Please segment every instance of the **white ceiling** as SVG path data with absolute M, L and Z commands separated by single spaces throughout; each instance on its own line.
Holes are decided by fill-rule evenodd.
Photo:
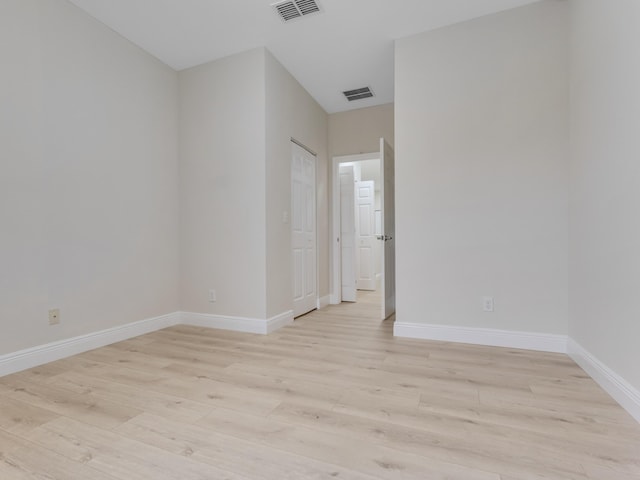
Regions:
M 276 14 L 271 5 L 275 0 L 69 0 L 88 13 L 176 70 L 181 70 L 256 47 L 265 46 L 329 113 L 394 102 L 394 40 L 403 37 L 537 1 L 533 0 L 317 0 L 324 12 L 285 23 Z M 375 93 L 374 98 L 349 103 L 340 92 L 369 85 Z

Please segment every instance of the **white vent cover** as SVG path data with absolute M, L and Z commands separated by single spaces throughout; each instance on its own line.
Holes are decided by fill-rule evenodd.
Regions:
M 272 4 L 272 5 L 276 10 L 278 14 L 285 22 L 308 15 L 321 12 L 321 11 L 319 6 L 315 0 L 286 0 L 283 1 Z
M 343 93 L 349 102 L 350 101 L 359 100 L 373 97 L 374 95 L 370 87 L 364 87 L 356 89 L 345 91 Z

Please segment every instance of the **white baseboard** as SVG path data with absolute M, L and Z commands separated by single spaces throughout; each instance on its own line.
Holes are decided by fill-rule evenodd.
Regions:
M 321 309 L 331 304 L 331 297 L 332 296 L 328 295 L 323 297 L 318 298 L 317 305 L 317 309 Z
M 294 314 L 292 309 L 279 315 L 272 317 L 267 320 L 267 329 L 265 333 L 269 334 L 279 329 L 289 325 L 293 324 L 294 318 Z
M 185 312 L 181 314 L 182 319 L 181 323 L 185 325 L 204 327 L 248 333 L 261 334 L 269 334 L 293 322 L 293 311 L 289 311 L 266 320 L 254 318 L 226 316 Z
M 0 377 L 48 363 L 91 350 L 179 324 L 181 320 L 178 312 L 144 320 L 80 336 L 27 349 L 0 356 Z
M 483 345 L 561 353 L 567 353 L 567 336 L 559 335 L 479 328 L 423 324 L 395 322 L 394 327 L 394 336 L 421 339 Z
M 631 415 L 640 423 L 640 392 L 607 366 L 585 349 L 573 339 L 569 339 L 568 344 L 568 355 L 586 372 Z
M 234 317 L 225 317 L 213 315 L 177 312 L 116 327 L 23 350 L 0 356 L 0 377 L 38 366 L 88 351 L 149 333 L 180 324 L 230 330 L 249 333 L 268 334 L 293 323 L 293 311 L 288 311 L 266 320 Z

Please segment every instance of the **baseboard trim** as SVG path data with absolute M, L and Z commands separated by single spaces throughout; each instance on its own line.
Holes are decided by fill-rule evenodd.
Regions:
M 219 315 L 188 312 L 182 312 L 182 324 L 185 325 L 234 331 L 247 333 L 266 334 L 267 330 L 267 325 L 266 320 L 262 320 L 251 318 L 225 316 Z
M 473 344 L 532 350 L 559 353 L 567 353 L 567 337 L 562 335 L 547 334 L 479 328 L 396 322 L 394 326 L 394 336 L 410 338 Z
M 181 314 L 182 319 L 181 323 L 185 325 L 202 327 L 226 330 L 247 333 L 262 334 L 269 334 L 293 322 L 293 311 L 288 311 L 268 319 L 261 319 L 244 317 L 224 316 L 220 315 L 185 312 Z
M 568 345 L 568 355 L 592 378 L 631 415 L 634 419 L 640 423 L 640 392 L 574 340 L 569 338 Z
M 267 329 L 266 334 L 269 334 L 286 326 L 293 324 L 294 320 L 294 314 L 292 309 L 279 315 L 272 317 L 267 320 Z
M 288 311 L 265 320 L 191 313 L 177 312 L 95 332 L 18 351 L 0 356 L 0 377 L 25 370 L 91 350 L 181 324 L 237 331 L 248 333 L 268 334 L 293 323 L 293 311 Z
M 326 307 L 330 305 L 331 303 L 331 297 L 332 296 L 328 295 L 323 297 L 319 297 L 317 303 L 317 309 L 321 309 Z
M 169 314 L 99 331 L 92 333 L 46 344 L 0 356 L 0 377 L 38 366 L 88 351 L 132 338 L 176 325 L 182 321 L 179 312 Z

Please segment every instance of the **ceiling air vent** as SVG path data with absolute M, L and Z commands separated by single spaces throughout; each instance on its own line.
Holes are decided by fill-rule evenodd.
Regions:
M 373 97 L 374 95 L 369 86 L 364 88 L 360 88 L 352 90 L 344 91 L 343 93 L 348 101 L 353 101 Z
M 319 6 L 315 0 L 286 0 L 281 2 L 278 2 L 272 5 L 276 10 L 278 14 L 285 22 L 308 15 L 321 12 L 321 11 Z

